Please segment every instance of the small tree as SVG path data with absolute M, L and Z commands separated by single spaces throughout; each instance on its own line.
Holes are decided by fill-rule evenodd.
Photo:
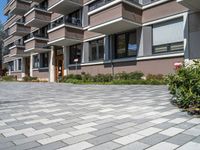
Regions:
M 0 76 L 2 76 L 3 72 L 3 67 L 2 69 L 3 63 L 3 48 L 4 50 L 3 44 L 3 40 L 5 37 L 5 32 L 4 31 L 2 22 L 0 22 Z

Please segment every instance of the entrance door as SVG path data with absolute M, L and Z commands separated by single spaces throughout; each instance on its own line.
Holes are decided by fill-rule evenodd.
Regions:
M 28 58 L 25 58 L 25 76 L 30 76 L 30 57 L 26 57 Z
M 56 56 L 56 81 L 57 81 L 61 80 L 64 75 L 64 67 L 63 54 L 61 55 Z

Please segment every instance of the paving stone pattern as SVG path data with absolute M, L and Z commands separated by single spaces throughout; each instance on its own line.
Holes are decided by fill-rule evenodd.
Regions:
M 168 91 L 166 86 L 117 86 L 77 85 L 46 83 L 0 83 L 0 150 L 24 150 L 28 149 L 35 150 L 122 150 L 175 150 L 200 150 L 200 118 L 189 116 L 186 112 L 182 112 L 170 103 L 171 96 Z

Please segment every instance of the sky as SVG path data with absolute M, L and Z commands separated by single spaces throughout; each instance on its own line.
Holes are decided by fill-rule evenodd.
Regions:
M 5 22 L 7 17 L 5 15 L 4 17 L 3 11 L 6 4 L 7 0 L 0 0 L 0 20 L 3 24 Z

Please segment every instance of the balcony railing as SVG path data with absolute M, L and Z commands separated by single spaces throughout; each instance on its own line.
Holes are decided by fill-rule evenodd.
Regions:
M 81 19 L 77 18 L 73 18 L 63 17 L 53 22 L 49 25 L 49 29 L 52 29 L 58 26 L 63 24 L 75 26 L 82 27 Z
M 110 3 L 114 1 L 115 0 L 98 0 L 100 1 L 96 1 L 90 4 L 89 7 L 89 11 L 93 11 L 94 10 Z M 143 1 L 139 0 L 125 0 L 127 1 L 140 6 L 147 5 L 153 3 L 157 1 L 160 1 L 158 0 L 141 0 Z
M 48 6 L 44 6 L 35 4 L 35 5 L 32 6 L 30 10 L 34 8 L 42 9 L 43 10 L 47 10 L 48 8 Z
M 161 0 L 143 0 L 142 3 L 142 5 L 146 5 L 156 2 Z
M 96 1 L 90 4 L 89 7 L 89 11 L 92 11 L 105 5 L 114 1 L 115 0 L 99 0 L 101 1 Z
M 47 40 L 48 36 L 49 35 L 36 33 L 32 33 L 28 35 L 27 40 L 28 40 L 35 37 L 36 38 L 46 38 Z

